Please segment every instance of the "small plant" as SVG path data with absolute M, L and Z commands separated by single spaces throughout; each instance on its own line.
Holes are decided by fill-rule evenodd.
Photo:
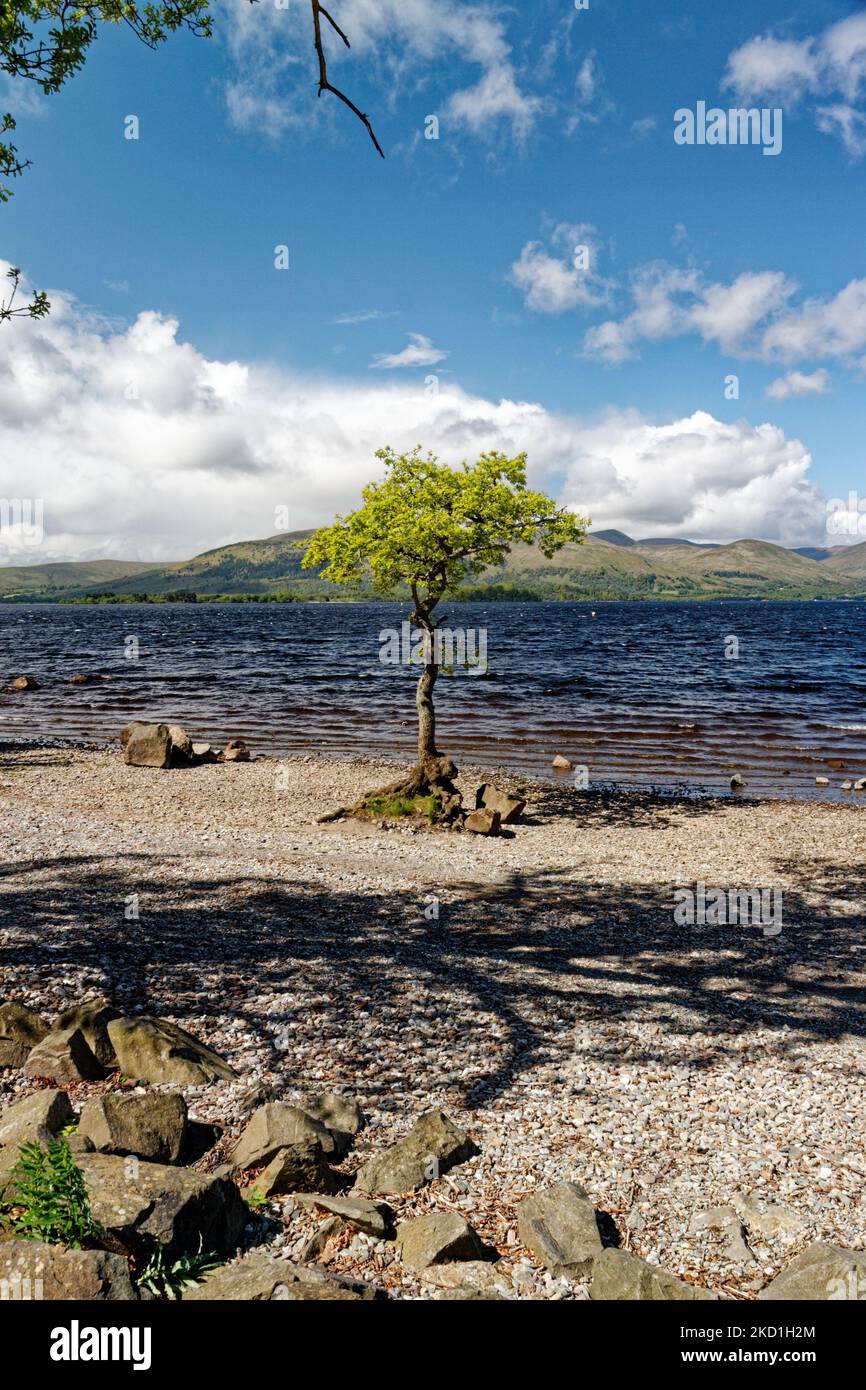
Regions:
M 182 1255 L 171 1264 L 167 1259 L 165 1246 L 159 1244 L 138 1279 L 138 1287 L 143 1287 L 156 1296 L 167 1299 L 178 1299 L 185 1289 L 196 1287 L 204 1278 L 223 1263 L 213 1252 L 202 1252 L 200 1236 L 198 1252 Z
M 268 1198 L 259 1190 L 254 1187 L 246 1198 L 247 1205 L 254 1211 L 257 1211 L 268 1204 Z
M 22 1144 L 19 1157 L 11 1176 L 9 1191 L 12 1195 L 12 1226 L 23 1238 L 80 1248 L 87 1242 L 94 1242 L 102 1238 L 104 1233 L 93 1219 L 84 1178 L 65 1139 L 59 1138 L 50 1142 L 45 1150 L 36 1141 Z

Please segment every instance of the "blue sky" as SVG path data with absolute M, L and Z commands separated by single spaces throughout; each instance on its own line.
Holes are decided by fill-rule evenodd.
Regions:
M 52 555 L 169 554 L 269 530 L 272 509 L 285 500 L 300 526 L 351 503 L 393 418 L 397 444 L 428 440 L 445 456 L 494 445 L 526 447 L 543 483 L 605 525 L 723 540 L 749 533 L 793 543 L 822 539 L 826 498 L 865 490 L 860 446 L 866 333 L 866 119 L 866 16 L 861 5 L 771 0 L 755 3 L 648 5 L 547 0 L 511 7 L 438 0 L 334 0 L 333 11 L 355 44 L 348 55 L 327 35 L 332 77 L 369 113 L 388 158 L 380 161 L 360 124 L 327 93 L 317 102 L 308 4 L 219 0 L 211 42 L 180 35 L 152 54 L 125 31 L 103 31 L 82 73 L 51 99 L 9 81 L 0 106 L 19 115 L 18 147 L 34 162 L 0 214 L 0 254 L 56 299 L 54 321 L 0 328 L 0 392 L 19 382 L 0 427 L 9 496 L 34 486 L 29 458 L 40 457 Z M 678 146 L 673 113 L 699 103 L 783 110 L 783 151 L 770 158 L 757 146 Z M 196 523 L 166 525 L 133 503 L 133 484 L 146 478 L 157 494 L 198 498 Z M 59 398 L 30 413 L 22 406 L 18 361 L 37 374 L 55 361 Z M 145 354 L 151 367 L 126 403 L 105 400 L 112 363 Z M 215 393 L 194 422 L 155 368 Z M 440 392 L 435 420 L 425 380 L 434 374 Z M 275 246 L 289 247 L 290 269 L 274 269 Z M 140 139 L 124 139 L 124 118 L 139 117 Z M 589 269 L 574 269 L 575 246 L 588 246 Z M 438 116 L 439 140 L 423 138 L 427 116 Z M 725 397 L 729 375 L 739 377 L 739 398 Z

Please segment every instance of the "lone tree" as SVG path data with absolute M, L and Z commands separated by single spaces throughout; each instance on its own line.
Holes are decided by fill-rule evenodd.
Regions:
M 409 454 L 397 454 L 389 447 L 376 452 L 387 468 L 385 479 L 365 486 L 362 507 L 316 532 L 304 546 L 303 567 L 321 567 L 321 576 L 339 585 L 357 587 L 366 581 L 377 595 L 390 595 L 406 586 L 414 604 L 409 620 L 421 635 L 421 671 L 415 695 L 419 722 L 417 765 L 404 779 L 366 795 L 352 810 L 358 812 L 384 797 L 435 797 L 437 817 L 447 821 L 461 818 L 460 795 L 452 783 L 458 768 L 437 749 L 433 692 L 439 672 L 436 632 L 445 619 L 434 612 L 445 595 L 456 593 L 465 580 L 503 562 L 514 544 L 536 544 L 548 559 L 567 542 L 581 542 L 588 523 L 542 493 L 526 488 L 526 454 L 510 459 L 498 452 L 483 453 L 476 463 L 452 469 L 417 447 Z

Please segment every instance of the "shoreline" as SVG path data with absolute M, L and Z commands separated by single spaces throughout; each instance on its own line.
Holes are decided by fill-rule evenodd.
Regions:
M 424 1110 L 441 1109 L 475 1138 L 481 1154 L 422 1192 L 396 1202 L 402 1216 L 457 1208 L 498 1252 L 520 1298 L 585 1298 L 585 1284 L 556 1279 L 534 1262 L 516 1235 L 515 1208 L 524 1195 L 547 1182 L 577 1181 L 612 1219 L 626 1247 L 680 1277 L 728 1297 L 749 1299 L 815 1239 L 855 1249 L 866 1245 L 861 1132 L 866 824 L 853 807 L 717 798 L 701 802 L 628 794 L 592 797 L 566 787 L 533 785 L 524 821 L 496 839 L 355 822 L 317 825 L 317 815 L 388 779 L 393 762 L 302 757 L 205 766 L 175 773 L 125 766 L 118 753 L 43 749 L 0 753 L 0 847 L 7 871 L 0 888 L 0 994 L 52 1014 L 88 993 L 107 993 L 123 1010 L 167 1016 L 227 1057 L 242 1079 L 187 1091 L 195 1117 L 239 1133 L 251 1092 L 293 1102 L 314 1090 L 337 1089 L 359 1100 L 370 1121 L 344 1171 L 405 1132 Z M 701 882 L 730 889 L 770 883 L 784 894 L 784 927 L 776 938 L 750 926 L 687 928 L 674 922 L 674 890 Z M 702 1214 L 746 1196 L 791 1214 L 785 1233 L 749 1232 L 750 1256 L 734 1255 L 719 1230 L 694 1227 Z M 388 1254 L 354 1244 L 322 1255 L 323 1268 L 359 1276 L 404 1297 L 430 1296 L 429 1286 Z M 282 1251 L 316 1230 L 308 1212 L 282 1212 Z M 0 1106 L 33 1088 L 20 1074 L 0 1073 Z M 125 921 L 124 905 L 135 893 L 140 916 Z M 433 897 L 439 918 L 424 918 Z

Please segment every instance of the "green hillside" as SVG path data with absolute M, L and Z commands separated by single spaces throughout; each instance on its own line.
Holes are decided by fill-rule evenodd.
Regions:
M 582 545 L 569 544 L 550 560 L 533 547 L 516 547 L 503 566 L 488 571 L 463 592 L 465 597 L 516 599 L 695 599 L 718 598 L 790 599 L 866 597 L 866 545 L 832 549 L 822 560 L 767 542 L 747 539 L 724 545 L 702 545 L 675 539 L 636 541 L 615 531 L 589 536 Z M 346 592 L 301 569 L 301 553 L 296 543 L 312 534 L 308 530 L 219 547 L 182 562 L 161 566 L 107 561 L 60 564 L 0 570 L 0 599 L 23 598 L 87 602 L 132 601 L 140 597 L 171 601 L 224 598 L 346 599 Z
M 32 600 L 35 596 L 54 598 L 73 590 L 79 591 L 88 586 L 108 586 L 154 570 L 153 562 L 129 562 L 113 560 L 99 560 L 78 562 L 59 562 L 40 565 L 0 567 L 0 598 L 7 600 L 17 598 Z

